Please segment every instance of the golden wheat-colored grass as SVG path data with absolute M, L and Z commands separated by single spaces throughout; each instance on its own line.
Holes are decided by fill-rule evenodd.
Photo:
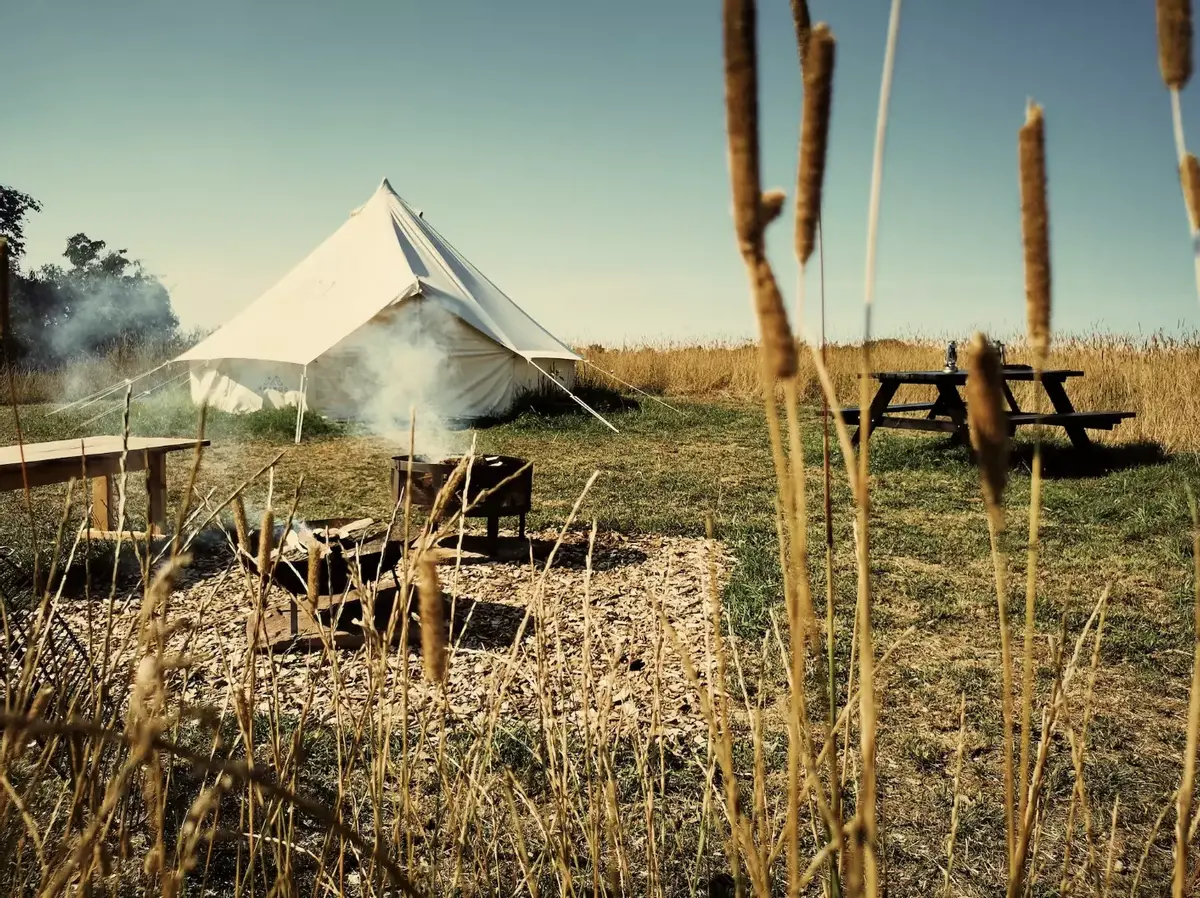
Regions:
M 1138 415 L 1109 432 L 1092 431 L 1095 440 L 1117 443 L 1154 442 L 1171 451 L 1200 449 L 1200 392 L 1194 388 L 1200 381 L 1200 334 L 1176 338 L 1154 337 L 1142 341 L 1117 337 L 1059 338 L 1050 353 L 1047 367 L 1083 370 L 1086 376 L 1067 380 L 1067 390 L 1076 408 L 1083 410 L 1132 410 Z M 713 343 L 709 344 L 652 344 L 614 348 L 595 346 L 582 350 L 595 364 L 649 392 L 695 400 L 754 401 L 759 395 L 756 347 L 752 344 Z M 942 367 L 944 342 L 880 340 L 872 345 L 872 367 L 876 370 L 928 370 Z M 850 345 L 830 345 L 827 366 L 840 400 L 847 405 L 857 404 L 858 348 Z M 800 352 L 798 379 L 803 400 L 819 403 L 819 384 L 810 358 Z M 1009 363 L 1033 363 L 1032 352 L 1013 342 L 1007 348 Z M 1014 392 L 1023 407 L 1032 407 L 1032 387 L 1014 384 Z M 918 387 L 906 387 L 898 394 L 897 403 L 925 395 Z M 602 374 L 588 372 L 587 377 L 604 386 L 613 386 Z

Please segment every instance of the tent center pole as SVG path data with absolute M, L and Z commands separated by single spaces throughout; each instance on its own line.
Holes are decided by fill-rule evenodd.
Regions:
M 301 440 L 303 421 L 306 408 L 307 386 L 307 364 L 303 365 L 300 387 L 300 398 L 298 404 L 297 417 L 295 431 L 295 444 L 299 444 Z

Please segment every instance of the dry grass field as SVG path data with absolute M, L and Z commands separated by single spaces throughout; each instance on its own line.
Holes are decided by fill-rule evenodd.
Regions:
M 1073 403 L 1080 409 L 1136 411 L 1137 417 L 1108 434 L 1100 431 L 1099 439 L 1120 442 L 1154 442 L 1169 450 L 1200 450 L 1200 336 L 1158 337 L 1136 340 L 1105 337 L 1055 339 L 1047 367 L 1081 370 L 1087 375 L 1068 382 Z M 651 393 L 705 401 L 725 399 L 755 402 L 761 395 L 756 345 L 751 343 L 722 345 L 652 345 L 612 348 L 597 346 L 580 349 L 594 366 Z M 880 340 L 872 348 L 872 363 L 875 370 L 926 370 L 942 367 L 946 341 L 922 340 Z M 841 402 L 846 405 L 858 404 L 859 349 L 855 346 L 828 346 L 827 366 Z M 820 388 L 810 360 L 801 352 L 798 380 L 803 401 L 820 402 Z M 1029 363 L 1032 356 L 1020 341 L 1008 345 L 1008 359 L 1014 363 Z M 904 387 L 895 401 L 920 401 L 920 388 Z M 585 369 L 598 385 L 621 386 L 595 369 Z
M 773 639 L 787 630 L 774 517 L 774 485 L 761 408 L 747 398 L 700 401 L 672 395 L 677 414 L 642 396 L 637 407 L 606 409 L 620 436 L 583 414 L 536 411 L 478 431 L 479 450 L 519 454 L 535 464 L 534 536 L 548 546 L 564 526 L 562 554 L 542 581 L 544 557 L 446 570 L 442 589 L 459 607 L 445 709 L 422 679 L 419 643 L 402 653 L 380 644 L 246 660 L 245 620 L 258 602 L 281 603 L 282 594 L 243 583 L 225 537 L 199 539 L 176 590 L 155 615 L 172 632 L 163 657 L 187 659 L 185 668 L 163 672 L 163 733 L 214 764 L 263 763 L 295 793 L 320 799 L 371 840 L 380 832 L 401 868 L 436 893 L 559 891 L 567 874 L 577 893 L 609 881 L 610 894 L 723 894 L 723 785 L 700 697 L 717 676 L 704 666 L 709 615 L 704 515 L 714 517 L 733 759 L 749 798 L 759 766 L 766 822 L 779 826 L 786 793 L 787 673 Z M 967 704 L 952 894 L 991 895 L 1004 883 L 999 684 L 986 516 L 970 454 L 940 437 L 882 431 L 872 438 L 874 622 L 877 654 L 891 653 L 878 670 L 880 823 L 889 895 L 927 895 L 942 883 L 954 796 L 960 697 Z M 1161 452 L 1136 442 L 1101 447 L 1085 462 L 1060 440 L 1047 444 L 1036 623 L 1039 701 L 1053 688 L 1050 642 L 1065 622 L 1072 643 L 1104 589 L 1110 590 L 1085 763 L 1090 837 L 1077 825 L 1073 866 L 1083 894 L 1106 849 L 1113 802 L 1120 796 L 1113 892 L 1128 893 L 1146 849 L 1141 894 L 1158 893 L 1171 868 L 1171 826 L 1146 841 L 1178 782 L 1190 671 L 1192 563 L 1185 486 L 1200 487 L 1200 465 L 1191 451 Z M 164 789 L 163 850 L 167 866 L 196 864 L 195 883 L 211 893 L 265 891 L 284 874 L 294 892 L 372 894 L 371 853 L 237 778 L 207 801 L 219 772 L 162 752 L 160 773 L 126 771 L 141 788 Z M 212 443 L 197 472 L 193 505 L 218 503 L 279 453 L 273 487 L 276 517 L 285 519 L 298 487 L 297 516 L 391 516 L 386 460 L 398 447 L 317 420 L 302 446 L 290 447 L 291 416 L 213 417 L 207 424 Z M 68 827 L 61 782 L 37 746 L 8 773 L 36 823 L 9 804 L 4 820 L 11 892 L 46 884 L 38 856 L 69 859 L 80 830 Z M 1049 759 L 1037 861 L 1040 881 L 1058 884 L 1073 780 L 1069 744 L 1056 737 Z M 834 480 L 836 659 L 848 670 L 856 591 L 851 498 L 843 475 Z M 53 607 L 98 646 L 108 625 L 111 548 L 95 547 L 89 600 L 78 559 Z M 155 849 L 155 820 L 123 798 L 129 836 L 111 843 L 110 876 L 80 860 L 96 884 L 122 892 L 146 881 L 140 866 Z M 127 545 L 108 648 L 116 671 L 136 671 L 146 601 Z M 820 421 L 816 405 L 803 415 L 810 485 L 812 563 L 820 571 Z M 184 433 L 195 412 L 170 398 L 133 407 L 134 433 Z M 67 436 L 84 419 L 23 408 L 27 440 Z M 1029 494 L 1030 443 L 1015 446 L 1007 505 L 1018 523 Z M 41 544 L 54 541 L 65 490 L 34 491 Z M 689 640 L 701 685 L 698 692 L 652 610 L 658 606 Z M 1 495 L 4 544 L 28 545 L 22 497 Z M 1006 535 L 1012 614 L 1023 606 L 1024 539 Z M 186 811 L 206 806 L 199 859 L 187 860 Z M 169 465 L 172 509 L 180 504 L 192 461 L 180 456 Z M 595 619 L 588 680 L 578 662 L 584 609 Z M 253 518 L 267 503 L 268 479 L 260 475 L 244 491 Z M 410 728 L 362 712 L 373 704 L 399 715 L 403 687 Z M 134 526 L 144 512 L 143 490 L 131 474 L 129 513 Z M 610 729 L 593 732 L 562 708 L 588 709 Z M 78 494 L 66 527 L 68 541 L 85 514 Z M 572 521 L 571 510 L 593 471 L 600 472 Z M 239 712 L 242 695 L 256 694 L 257 717 Z M 502 696 L 492 676 L 513 673 Z M 611 352 L 605 365 L 631 374 Z

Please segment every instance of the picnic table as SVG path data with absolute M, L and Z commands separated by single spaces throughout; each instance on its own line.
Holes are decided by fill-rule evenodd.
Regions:
M 879 427 L 947 433 L 964 442 L 968 440 L 967 407 L 959 391 L 966 383 L 967 373 L 964 369 L 943 370 L 875 372 L 871 375 L 879 384 L 868 410 L 867 420 L 863 422 L 858 408 L 843 409 L 843 415 L 848 425 L 859 424 L 852 438 L 853 445 Z M 1039 381 L 1054 411 L 1040 414 L 1021 410 L 1009 386 L 1010 382 L 1033 382 L 1037 380 L 1033 367 L 1026 365 L 1004 365 L 1001 370 L 1010 436 L 1018 426 L 1037 424 L 1063 427 L 1073 446 L 1080 448 L 1090 447 L 1091 441 L 1086 431 L 1090 429 L 1110 430 L 1123 420 L 1136 416 L 1132 411 L 1076 411 L 1064 387 L 1067 379 L 1084 377 L 1084 371 L 1065 369 L 1043 370 Z M 906 384 L 934 386 L 937 396 L 932 402 L 891 403 L 901 386 Z M 925 413 L 919 417 L 910 417 L 911 413 Z
M 125 445 L 122 436 L 94 436 L 85 438 L 25 444 L 23 448 L 25 474 L 22 473 L 22 446 L 0 447 L 0 491 L 23 490 L 27 476 L 30 488 L 69 481 L 73 478 L 90 479 L 92 483 L 92 529 L 95 536 L 112 536 L 117 507 L 114 495 L 113 476 L 120 473 L 122 452 L 127 447 L 126 472 L 149 472 L 146 479 L 149 497 L 148 519 L 153 532 L 159 535 L 165 532 L 167 517 L 166 455 L 171 452 L 194 449 L 198 443 L 195 438 L 168 437 L 162 438 L 129 437 Z M 210 445 L 205 439 L 201 445 Z

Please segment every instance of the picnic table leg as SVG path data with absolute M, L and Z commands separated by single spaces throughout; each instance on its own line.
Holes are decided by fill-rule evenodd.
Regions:
M 1075 411 L 1061 381 L 1043 379 L 1042 384 L 1056 412 L 1062 414 L 1069 414 Z M 1091 447 L 1092 443 L 1084 428 L 1076 424 L 1065 424 L 1064 428 L 1073 446 L 1080 449 L 1086 449 Z
M 167 515 L 167 498 L 166 457 L 164 453 L 147 453 L 148 516 L 149 530 L 151 535 L 162 535 L 166 533 Z
M 890 380 L 886 380 L 881 382 L 878 390 L 869 407 L 867 416 L 864 422 L 860 411 L 860 424 L 853 435 L 851 441 L 853 446 L 857 446 L 861 438 L 869 438 L 874 428 L 885 413 L 887 408 L 899 387 L 899 382 Z
M 1002 385 L 1003 393 L 1008 404 L 1010 413 L 1020 413 L 1021 410 L 1014 395 L 1011 390 L 1007 381 L 1003 381 Z
M 953 441 L 963 443 L 969 442 L 969 437 L 966 408 L 955 385 L 951 383 L 938 381 L 937 387 L 939 396 L 936 402 L 939 409 L 942 413 L 949 417 L 955 426 L 955 430 L 951 437 Z
M 112 477 L 105 475 L 92 478 L 92 529 L 101 532 L 110 532 L 112 528 L 112 511 L 114 510 Z

